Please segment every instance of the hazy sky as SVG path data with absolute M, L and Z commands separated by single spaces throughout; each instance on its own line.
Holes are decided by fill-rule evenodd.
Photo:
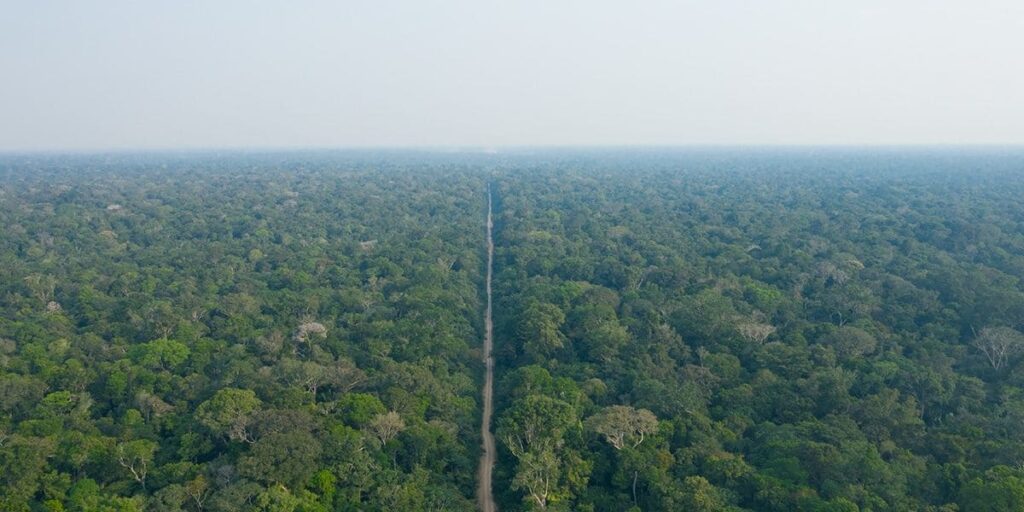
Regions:
M 1021 0 L 675 1 L 618 0 L 400 1 L 238 1 L 0 0 L 0 150 L 219 147 L 282 147 L 456 145 L 723 144 L 1024 143 L 1024 4 Z

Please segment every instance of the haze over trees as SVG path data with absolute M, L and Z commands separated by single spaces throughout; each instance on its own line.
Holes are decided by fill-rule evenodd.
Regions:
M 696 150 L 526 151 L 492 155 L 392 152 L 0 156 L 0 509 L 20 511 L 224 511 L 473 510 L 479 449 L 487 186 L 494 192 L 495 437 L 499 454 L 493 486 L 500 510 L 1012 511 L 1024 508 L 1024 284 L 1024 153 L 1008 150 Z
M 0 286 L 0 510 L 471 510 L 477 447 L 477 347 L 484 175 L 461 166 L 391 165 L 374 157 L 347 163 L 319 155 L 229 155 L 44 159 L 4 159 L 0 176 L 0 264 L 6 276 Z

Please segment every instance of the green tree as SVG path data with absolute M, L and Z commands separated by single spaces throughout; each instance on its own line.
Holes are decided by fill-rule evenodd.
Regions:
M 321 443 L 309 433 L 298 431 L 269 434 L 253 445 L 248 455 L 240 462 L 240 470 L 243 475 L 268 484 L 282 484 L 291 489 L 301 489 L 317 470 L 319 458 L 322 451 Z
M 368 425 L 375 417 L 386 412 L 386 409 L 380 399 L 373 395 L 365 393 L 351 393 L 343 396 L 339 401 L 337 406 L 339 414 L 346 423 L 358 428 Z
M 133 357 L 137 363 L 154 370 L 176 370 L 189 358 L 190 350 L 184 343 L 166 338 L 161 338 L 156 340 L 136 346 L 133 350 Z
M 148 440 L 140 439 L 118 443 L 115 449 L 115 457 L 117 461 L 130 475 L 139 485 L 145 487 L 146 478 L 153 463 L 154 455 L 158 448 L 157 443 Z
M 225 388 L 218 391 L 208 400 L 198 406 L 195 415 L 197 420 L 216 434 L 223 435 L 233 441 L 256 442 L 250 427 L 254 415 L 259 409 L 262 403 L 252 390 L 246 390 L 234 388 Z
M 998 512 L 1024 511 L 1024 476 L 1020 471 L 1004 466 L 997 466 L 985 472 L 983 476 L 975 478 L 965 484 L 961 490 L 958 502 L 962 510 L 969 511 Z
M 526 306 L 519 318 L 518 333 L 524 353 L 531 361 L 541 363 L 545 361 L 563 348 L 566 340 L 565 336 L 560 329 L 565 320 L 565 315 L 558 306 L 548 303 L 534 302 Z
M 561 446 L 563 437 L 567 430 L 577 425 L 578 421 L 575 409 L 569 404 L 560 400 L 540 395 L 529 395 L 516 401 L 503 414 L 498 422 L 497 433 L 513 455 L 520 456 L 534 449 L 542 450 L 551 449 Z

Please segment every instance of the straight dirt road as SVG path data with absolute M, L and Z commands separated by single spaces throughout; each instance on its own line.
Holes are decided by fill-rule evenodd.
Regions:
M 481 432 L 483 443 L 478 475 L 479 486 L 477 491 L 479 507 L 482 512 L 495 512 L 497 508 L 493 498 L 492 487 L 492 474 L 495 461 L 495 441 L 491 428 L 493 409 L 493 369 L 494 363 L 492 355 L 493 339 L 492 300 L 492 283 L 494 246 L 493 241 L 492 198 L 490 185 L 488 185 L 488 200 L 486 244 L 487 245 L 486 294 L 485 329 L 483 347 L 483 353 L 486 370 L 485 380 L 482 393 L 483 405 Z

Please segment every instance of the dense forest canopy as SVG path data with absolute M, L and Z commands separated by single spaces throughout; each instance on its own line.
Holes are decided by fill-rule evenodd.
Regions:
M 72 155 L 5 155 L 0 161 L 0 511 L 227 511 L 473 510 L 480 428 L 487 188 L 494 192 L 495 436 L 499 450 L 494 487 L 500 510 L 1005 511 L 1024 510 L 1024 354 L 1024 151 L 1012 149 L 692 149 L 682 150 L 523 150 L 493 154 L 390 151 Z

